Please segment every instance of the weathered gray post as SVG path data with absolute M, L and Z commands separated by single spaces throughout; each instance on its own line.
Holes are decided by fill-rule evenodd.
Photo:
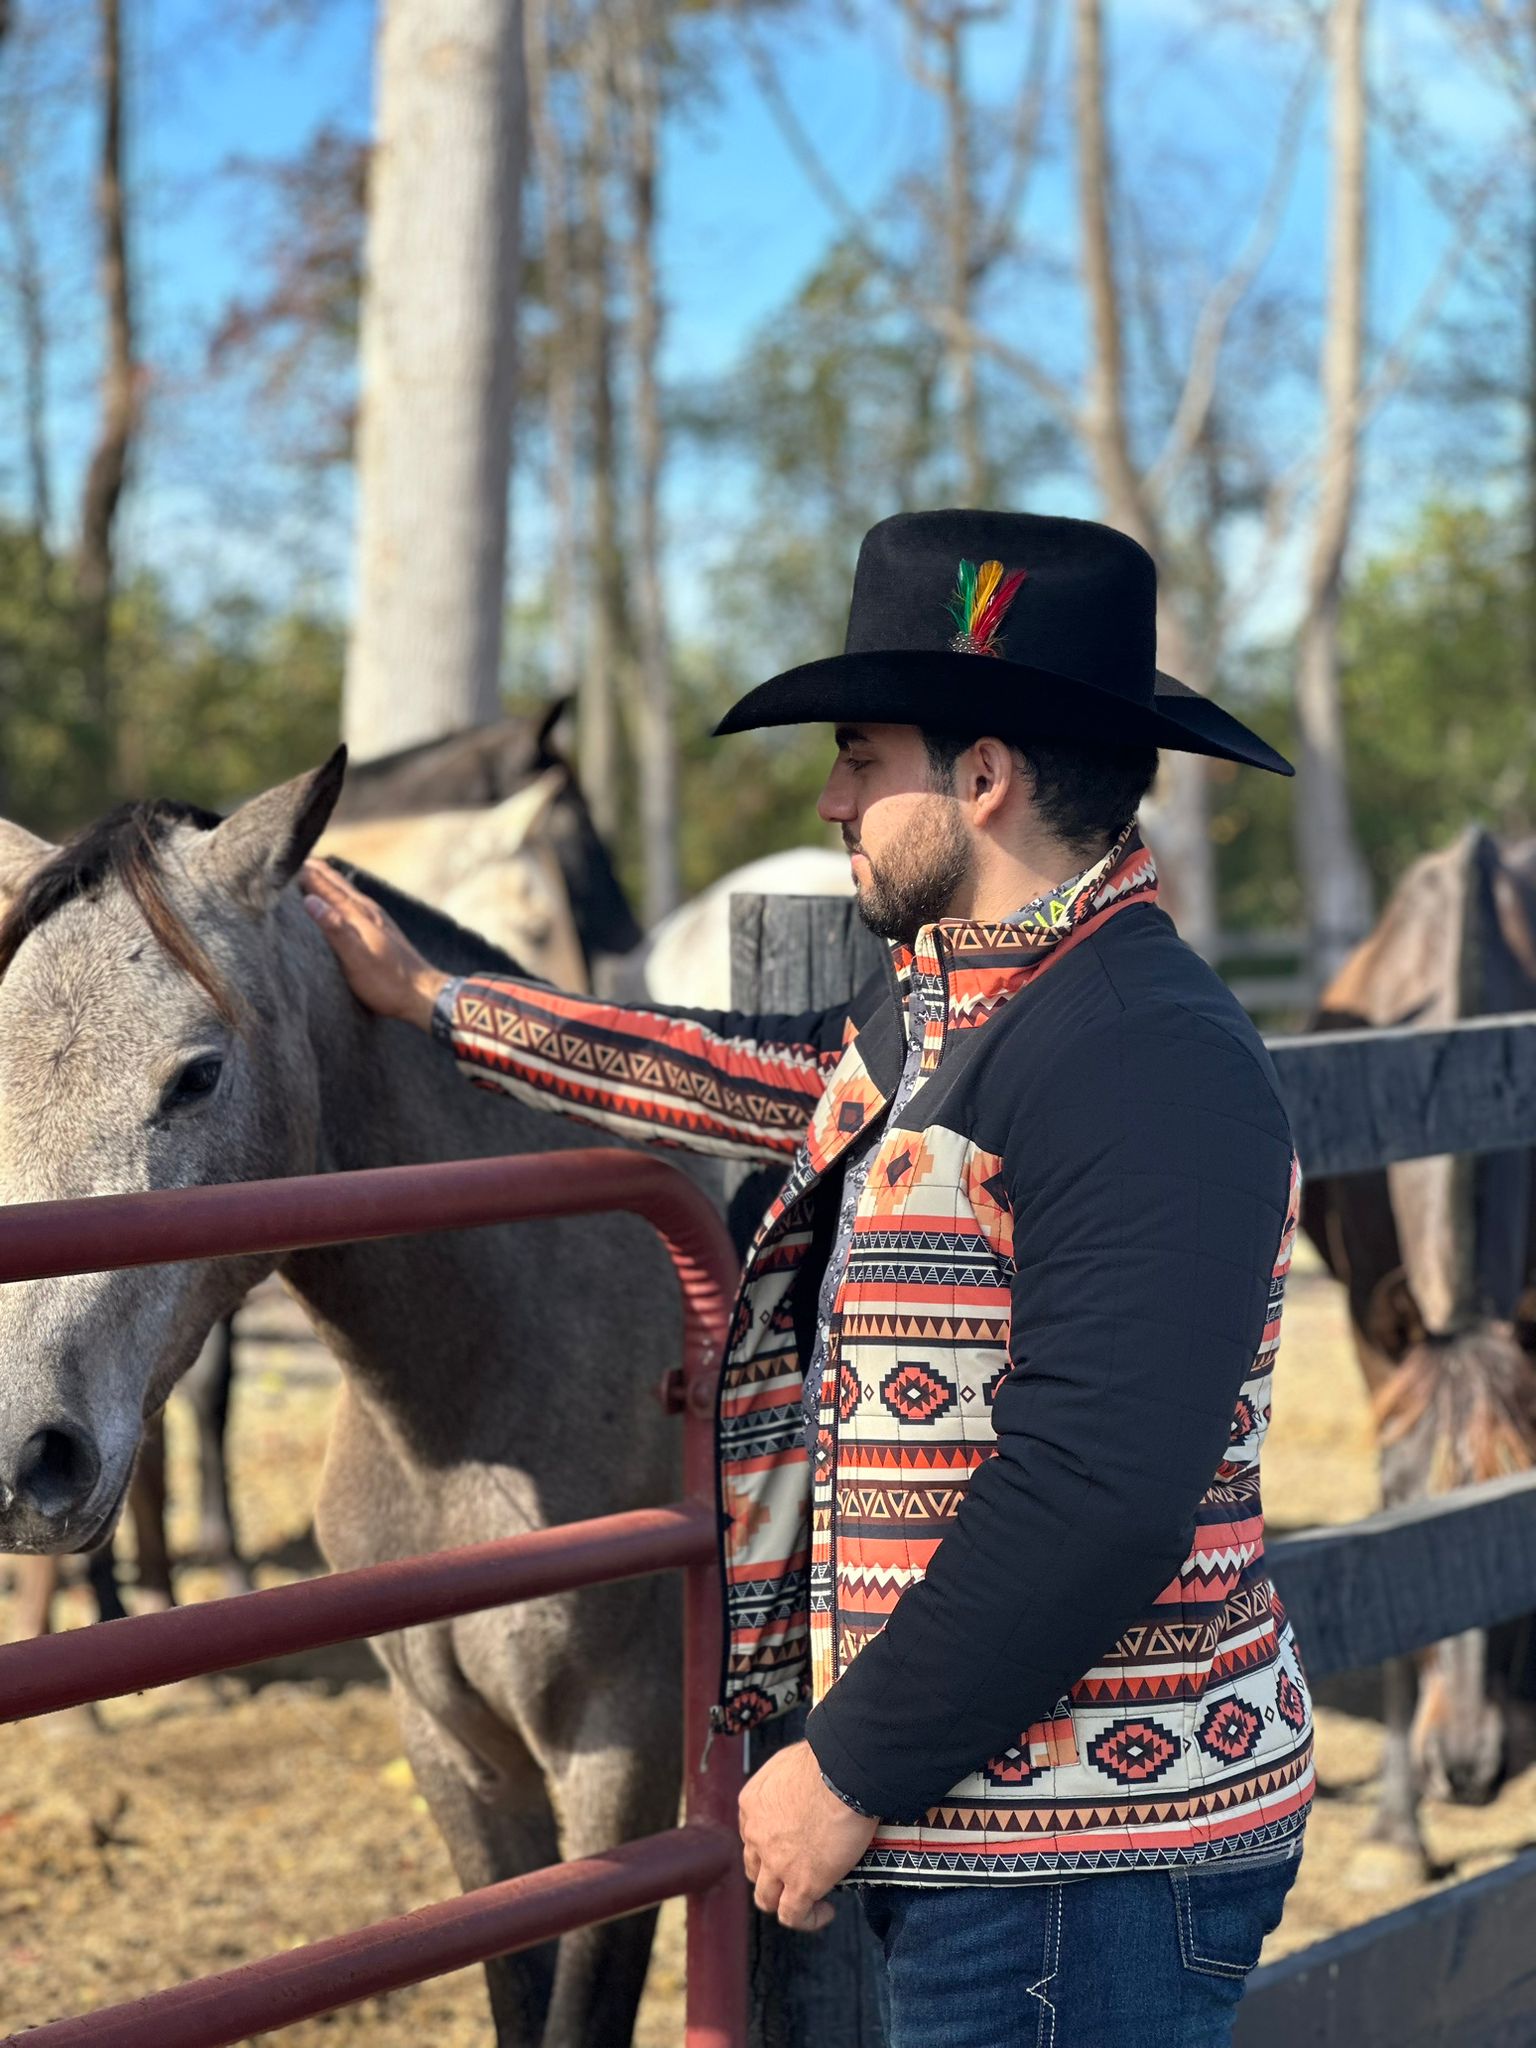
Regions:
M 878 1950 L 854 1898 L 843 1896 L 831 1927 L 817 1936 L 795 1936 L 761 1914 L 752 1915 L 750 2048 L 887 2048 L 877 2002 Z M 760 1013 L 791 1013 L 845 1003 L 879 966 L 883 946 L 860 921 L 850 899 L 740 896 L 732 902 L 732 1001 L 735 1008 Z M 733 1226 L 754 1224 L 773 1193 L 779 1175 L 764 1171 L 747 1175 L 732 1201 Z M 753 1767 L 803 1734 L 804 1714 L 799 1712 L 768 1724 L 748 1738 L 749 1765 Z

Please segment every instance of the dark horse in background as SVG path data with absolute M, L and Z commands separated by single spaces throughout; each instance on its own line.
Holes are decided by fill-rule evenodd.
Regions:
M 1305 1185 L 1302 1222 L 1334 1276 L 1347 1287 L 1352 1330 L 1376 1422 L 1384 1505 L 1397 1505 L 1536 1466 L 1536 1153 L 1516 1150 L 1473 1157 L 1436 1157 Z M 1408 869 L 1371 936 L 1351 956 L 1325 993 L 1314 1028 L 1444 1027 L 1471 1018 L 1536 1010 L 1536 839 L 1504 847 L 1476 828 Z M 1417 1811 L 1424 1792 L 1472 1803 L 1492 1798 L 1528 1733 L 1535 1660 L 1530 1620 L 1492 1631 L 1471 1630 L 1385 1671 L 1386 1752 L 1376 1837 L 1427 1862 Z
M 332 820 L 341 825 L 463 811 L 468 816 L 491 809 L 556 771 L 557 793 L 541 814 L 536 834 L 556 863 L 590 986 L 601 985 L 611 962 L 635 950 L 643 935 L 571 766 L 554 735 L 569 706 L 562 698 L 537 716 L 512 717 L 352 765 Z M 234 1323 L 218 1323 L 181 1387 L 197 1427 L 200 1524 L 194 1555 L 219 1568 L 229 1591 L 247 1590 L 250 1578 L 238 1544 L 229 1494 L 225 1442 L 234 1368 Z M 152 1605 L 171 1603 L 171 1561 L 165 1532 L 166 1486 L 163 1423 L 147 1432 L 130 1496 L 140 1591 Z M 19 1633 L 30 1636 L 46 1631 L 58 1579 L 57 1559 L 20 1560 Z M 110 1546 L 89 1559 L 89 1579 L 101 1619 L 117 1618 L 125 1612 Z
M 539 833 L 557 861 L 592 986 L 602 987 L 607 964 L 634 951 L 644 937 L 568 759 L 554 739 L 570 703 L 561 697 L 537 717 L 509 718 L 349 766 L 346 783 L 331 822 L 336 826 L 454 811 L 477 811 L 502 803 L 553 770 L 561 771 L 560 791 L 540 820 Z

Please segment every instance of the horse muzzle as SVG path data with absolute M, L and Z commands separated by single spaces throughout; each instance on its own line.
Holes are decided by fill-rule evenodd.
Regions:
M 102 1460 L 93 1438 L 62 1420 L 35 1429 L 17 1449 L 0 1451 L 0 1550 L 53 1554 L 90 1548 L 110 1523 L 121 1500 L 121 1488 L 108 1500 L 101 1500 Z

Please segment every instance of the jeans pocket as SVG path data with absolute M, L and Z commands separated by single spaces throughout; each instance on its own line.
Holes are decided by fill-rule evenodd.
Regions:
M 1263 1942 L 1281 1920 L 1285 1899 L 1296 1877 L 1300 1857 L 1246 1867 L 1239 1861 L 1171 1871 L 1182 1961 L 1188 1970 L 1233 1980 L 1247 1977 L 1257 1963 Z

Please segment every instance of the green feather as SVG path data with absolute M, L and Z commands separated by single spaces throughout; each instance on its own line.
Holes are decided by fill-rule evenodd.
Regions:
M 959 564 L 956 592 L 947 606 L 961 634 L 970 632 L 973 616 L 977 574 L 976 564 L 962 558 Z

